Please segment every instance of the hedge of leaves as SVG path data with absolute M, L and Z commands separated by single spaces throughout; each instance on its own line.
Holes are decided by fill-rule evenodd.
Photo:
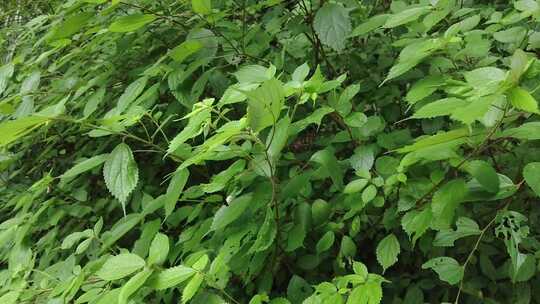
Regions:
M 202 304 L 237 303 L 305 304 L 540 303 L 540 110 L 540 2 L 536 0 L 502 1 L 458 0 L 158 0 L 71 0 L 63 1 L 3 1 L 0 9 L 0 114 L 0 303 L 89 304 L 186 303 Z

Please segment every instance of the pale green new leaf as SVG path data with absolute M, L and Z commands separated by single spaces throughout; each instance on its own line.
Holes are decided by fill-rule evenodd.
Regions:
M 212 1 L 210 0 L 192 0 L 191 2 L 193 11 L 199 14 L 203 15 L 210 14 L 212 9 Z
M 390 234 L 380 241 L 376 249 L 376 256 L 379 263 L 383 268 L 383 272 L 398 261 L 398 256 L 400 252 L 400 246 L 399 242 L 397 238 L 394 234 Z
M 193 138 L 201 134 L 203 130 L 202 125 L 210 119 L 211 115 L 211 106 L 212 100 L 206 100 L 202 102 L 195 104 L 192 111 L 187 124 L 178 135 L 176 135 L 170 143 L 167 152 L 169 154 L 171 154 L 189 139 Z
M 15 120 L 11 120 L 0 123 L 0 134 L 3 134 L 0 137 L 0 147 L 5 146 L 13 142 L 19 138 L 29 133 L 33 130 L 39 127 L 50 120 L 46 117 L 34 116 L 28 116 Z
M 109 258 L 96 274 L 100 279 L 107 281 L 111 281 L 120 279 L 129 275 L 144 267 L 145 265 L 145 261 L 137 255 L 130 253 L 126 253 L 115 256 Z
M 347 300 L 347 304 L 380 304 L 382 299 L 383 293 L 382 287 L 380 282 L 368 282 L 358 286 L 353 289 Z
M 197 292 L 199 289 L 201 285 L 204 280 L 204 275 L 201 273 L 197 273 L 187 284 L 184 288 L 183 292 L 182 293 L 182 303 L 184 304 L 189 302 Z
M 508 92 L 508 97 L 512 105 L 516 108 L 530 113 L 534 113 L 538 114 L 540 113 L 537 102 L 533 96 L 527 91 L 520 87 L 515 87 Z
M 105 183 L 111 194 L 119 200 L 125 212 L 125 204 L 129 195 L 135 188 L 138 182 L 139 175 L 138 168 L 133 156 L 131 149 L 125 143 L 121 143 L 110 153 L 104 165 L 103 172 Z
M 121 33 L 126 32 L 131 32 L 136 30 L 144 26 L 149 23 L 153 22 L 156 18 L 156 16 L 149 14 L 133 14 L 135 15 L 124 16 L 119 18 L 109 26 L 109 31 Z
M 342 5 L 334 3 L 327 3 L 318 10 L 313 22 L 314 28 L 321 42 L 337 51 L 341 51 L 345 46 L 346 39 L 351 31 L 351 25 L 349 17 L 349 12 Z

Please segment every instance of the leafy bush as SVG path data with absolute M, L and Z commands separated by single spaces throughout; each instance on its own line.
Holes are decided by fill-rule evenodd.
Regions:
M 0 15 L 0 137 L 0 303 L 89 303 L 93 304 L 158 303 L 328 303 L 367 304 L 390 303 L 540 303 L 540 224 L 540 144 L 540 115 L 537 100 L 540 95 L 540 3 L 535 0 L 504 1 L 456 0 L 385 1 L 321 0 L 191 0 L 72 0 L 64 1 L 7 1 Z

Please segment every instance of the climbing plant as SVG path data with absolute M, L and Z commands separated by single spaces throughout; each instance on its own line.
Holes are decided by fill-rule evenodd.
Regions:
M 0 271 L 0 303 L 83 304 L 192 303 L 307 304 L 540 303 L 540 126 L 538 100 L 540 96 L 540 3 L 536 0 L 502 1 L 458 0 L 263 0 L 70 0 L 66 1 L 5 1 L 0 4 Z

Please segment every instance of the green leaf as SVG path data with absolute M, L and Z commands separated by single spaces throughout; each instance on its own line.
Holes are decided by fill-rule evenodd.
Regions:
M 367 123 L 368 119 L 366 115 L 363 113 L 359 112 L 355 112 L 345 118 L 344 120 L 345 124 L 346 124 L 351 127 L 356 128 L 362 127 L 363 125 Z
M 419 238 L 425 233 L 430 226 L 432 219 L 432 213 L 431 208 L 425 208 L 421 211 L 414 210 L 410 211 L 403 216 L 401 223 L 403 228 L 410 238 L 412 235 L 412 240 L 413 246 Z
M 335 240 L 335 236 L 333 232 L 331 231 L 327 231 L 316 244 L 316 250 L 319 254 L 328 250 L 331 248 Z
M 94 14 L 87 12 L 75 14 L 66 18 L 63 22 L 56 26 L 51 29 L 50 36 L 48 36 L 48 41 L 52 41 L 70 37 L 81 30 L 86 24 L 94 15 Z
M 120 279 L 125 277 L 137 271 L 145 266 L 145 261 L 137 255 L 130 253 L 125 253 L 109 258 L 96 274 L 100 279 L 107 281 L 111 281 Z
M 484 161 L 478 160 L 468 162 L 465 166 L 466 171 L 470 173 L 486 190 L 492 193 L 497 193 L 500 187 L 500 183 L 498 175 L 494 168 L 491 165 Z
M 188 124 L 182 130 L 170 143 L 167 152 L 169 154 L 171 154 L 189 139 L 193 138 L 197 136 L 203 132 L 203 124 L 210 120 L 211 114 L 211 105 L 213 100 L 208 99 L 194 105 L 191 114 L 190 113 Z
M 271 70 L 259 65 L 248 65 L 244 66 L 234 73 L 232 74 L 235 76 L 239 83 L 245 84 L 252 83 L 260 83 L 271 80 L 274 76 L 274 73 L 271 73 Z
M 253 245 L 250 250 L 252 252 L 258 252 L 263 251 L 267 249 L 272 245 L 277 233 L 276 222 L 274 218 L 274 213 L 271 207 L 267 207 L 264 221 L 257 235 L 257 237 Z
M 129 85 L 120 97 L 117 104 L 117 108 L 119 113 L 124 112 L 129 106 L 143 91 L 146 86 L 148 79 L 147 77 L 143 77 L 138 79 Z
M 174 173 L 168 186 L 167 191 L 165 195 L 164 207 L 165 211 L 165 216 L 169 217 L 174 210 L 177 202 L 189 178 L 190 173 L 188 169 L 183 169 Z
M 481 121 L 489 110 L 492 104 L 496 102 L 496 96 L 500 95 L 488 95 L 490 96 L 481 97 L 477 99 L 470 101 L 469 104 L 463 107 L 455 109 L 452 113 L 451 118 L 462 122 L 468 125 L 472 124 L 475 120 Z
M 140 289 L 154 271 L 151 269 L 147 268 L 132 277 L 123 285 L 118 296 L 118 304 L 127 304 L 130 297 Z
M 182 293 L 182 303 L 186 303 L 190 301 L 192 297 L 196 294 L 204 280 L 204 275 L 201 273 L 197 273 L 188 283 L 185 287 Z
M 508 92 L 508 97 L 512 105 L 516 108 L 527 112 L 532 113 L 540 114 L 537 101 L 535 99 L 529 92 L 525 90 L 520 87 L 515 87 Z
M 540 196 L 540 162 L 534 162 L 526 165 L 523 170 L 523 175 L 525 179 L 525 180 L 531 189 L 535 192 L 537 196 Z
M 383 268 L 383 272 L 398 261 L 398 256 L 400 252 L 400 245 L 398 240 L 394 234 L 390 234 L 380 241 L 377 246 L 376 253 L 377 260 Z
M 445 77 L 440 75 L 434 76 L 429 76 L 418 81 L 413 84 L 411 88 L 407 93 L 405 98 L 409 103 L 413 104 L 429 96 L 434 93 L 437 89 L 445 84 Z
M 150 246 L 149 251 L 149 255 L 147 261 L 147 265 L 159 265 L 163 264 L 166 260 L 169 252 L 169 241 L 168 237 L 164 234 L 158 232 L 154 238 Z
M 253 91 L 245 92 L 248 97 L 248 107 L 247 112 L 248 122 L 254 132 L 258 132 L 267 127 L 276 124 L 279 118 L 284 101 L 285 95 L 281 82 L 276 79 L 272 79 L 264 82 L 260 87 Z
M 366 204 L 370 202 L 376 197 L 377 193 L 377 189 L 374 185 L 370 185 L 362 191 L 362 201 Z
M 368 282 L 366 283 L 354 288 L 348 298 L 347 304 L 380 304 L 382 299 L 383 293 L 381 283 L 377 282 Z
M 351 26 L 349 16 L 349 11 L 339 4 L 331 3 L 326 3 L 318 10 L 313 22 L 314 28 L 321 42 L 339 52 L 344 49 L 347 36 L 351 33 Z
M 128 196 L 135 188 L 138 182 L 139 175 L 137 165 L 133 157 L 131 150 L 128 145 L 121 143 L 115 147 L 115 148 L 109 155 L 104 165 L 103 170 L 104 179 L 107 187 L 111 194 L 119 200 L 125 212 L 125 206 Z
M 459 204 L 465 199 L 467 192 L 466 184 L 464 180 L 460 179 L 456 179 L 445 184 L 438 190 L 434 193 L 432 200 L 431 208 L 436 221 L 434 221 L 435 228 L 448 228 L 453 222 L 455 211 Z
M 462 279 L 464 274 L 464 270 L 462 266 L 454 259 L 450 257 L 439 257 L 430 260 L 422 265 L 422 269 L 431 269 L 435 271 L 438 275 L 440 279 L 452 285 L 459 283 Z
M 212 10 L 212 4 L 211 0 L 192 0 L 191 2 L 193 11 L 196 13 L 204 15 L 210 14 Z
M 216 213 L 213 219 L 211 229 L 212 231 L 221 230 L 234 221 L 239 218 L 249 205 L 252 201 L 252 195 L 249 194 L 238 197 L 229 203 L 231 204 L 222 206 Z
M 346 185 L 343 191 L 344 193 L 349 194 L 350 194 L 362 191 L 367 185 L 369 181 L 366 179 L 357 179 L 353 181 L 352 181 Z
M 246 165 L 246 161 L 242 159 L 239 159 L 226 169 L 217 174 L 213 176 L 210 183 L 201 185 L 202 189 L 205 193 L 214 193 L 222 190 L 226 187 L 230 180 L 234 178 L 244 170 Z
M 401 52 L 398 58 L 398 63 L 391 67 L 389 74 L 383 82 L 384 83 L 401 75 L 407 72 L 413 68 L 438 49 L 442 48 L 445 44 L 442 40 L 438 39 L 429 39 L 415 42 L 405 47 Z
M 328 114 L 334 112 L 333 108 L 326 106 L 318 108 L 312 113 L 307 117 L 301 120 L 295 122 L 290 126 L 289 131 L 289 136 L 295 135 L 299 133 L 312 124 L 320 125 L 323 117 Z
M 9 80 L 12 76 L 14 72 L 14 65 L 13 63 L 9 63 L 0 67 L 0 96 L 2 96 L 2 94 L 7 87 Z
M 287 115 L 279 120 L 277 124 L 273 127 L 269 134 L 268 134 L 266 142 L 267 146 L 267 151 L 268 155 L 273 162 L 278 159 L 284 147 L 286 146 L 289 134 L 289 128 L 291 124 L 291 118 Z
M 443 229 L 438 232 L 433 243 L 434 246 L 449 247 L 454 247 L 454 242 L 458 239 L 463 238 L 468 236 L 479 235 L 481 232 L 477 223 L 473 220 L 465 217 L 460 217 L 456 222 L 456 230 L 448 229 Z
M 450 115 L 455 110 L 466 106 L 469 102 L 465 100 L 460 99 L 451 97 L 452 98 L 447 98 L 435 101 L 424 106 L 415 113 L 412 117 L 417 119 L 428 118 L 432 118 L 442 116 Z
M 194 269 L 180 265 L 170 268 L 169 268 L 154 274 L 148 281 L 149 286 L 157 290 L 162 290 L 170 288 L 178 285 L 190 278 L 197 272 Z
M 132 14 L 134 15 L 124 16 L 119 18 L 109 26 L 109 31 L 121 33 L 134 31 L 144 26 L 149 23 L 153 22 L 156 18 L 156 16 L 149 14 Z
M 483 96 L 487 95 L 492 94 L 500 90 L 501 85 L 506 78 L 506 72 L 498 68 L 492 67 L 481 67 L 483 68 L 478 68 L 472 71 L 466 72 L 464 74 L 465 79 L 475 90 L 474 92 L 475 96 Z
M 68 170 L 60 176 L 61 180 L 61 184 L 65 184 L 75 177 L 83 173 L 91 170 L 99 166 L 105 162 L 108 158 L 110 154 L 101 154 L 92 157 L 81 162 L 77 164 Z
M 380 14 L 382 15 L 377 15 L 370 18 L 366 21 L 355 28 L 352 32 L 350 36 L 350 37 L 363 36 L 371 32 L 372 31 L 382 27 L 388 19 L 391 16 L 387 14 Z
M 419 19 L 423 15 L 427 13 L 432 9 L 428 6 L 423 6 L 419 7 L 416 7 L 404 10 L 398 13 L 391 15 L 386 21 L 383 28 L 391 28 L 406 24 Z
M 85 105 L 83 112 L 83 116 L 86 118 L 88 117 L 96 111 L 98 107 L 103 101 L 105 96 L 106 90 L 106 89 L 102 87 L 89 97 L 88 100 Z
M 313 154 L 310 160 L 317 163 L 321 165 L 327 175 L 330 176 L 333 182 L 337 187 L 341 189 L 343 185 L 343 174 L 342 169 L 337 159 L 334 154 L 334 152 L 329 149 L 325 149 L 317 152 Z
M 195 40 L 188 40 L 183 42 L 172 50 L 170 51 L 169 56 L 175 61 L 179 63 L 183 62 L 186 58 L 193 54 L 194 54 L 203 48 L 203 44 L 199 41 Z
M 523 140 L 536 140 L 540 139 L 540 122 L 529 122 L 523 124 L 519 127 L 507 129 L 502 132 L 500 136 L 503 137 L 511 137 Z
M 19 138 L 27 134 L 49 121 L 49 118 L 45 117 L 35 116 L 29 116 L 21 118 L 15 120 L 11 120 L 0 123 L 0 134 L 3 134 L 0 138 L 0 147 L 5 146 L 13 142 Z

